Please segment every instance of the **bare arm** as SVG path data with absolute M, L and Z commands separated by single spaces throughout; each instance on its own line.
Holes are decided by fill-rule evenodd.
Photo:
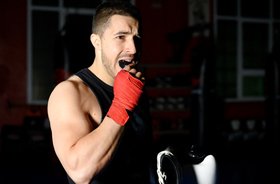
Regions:
M 80 85 L 76 86 L 74 82 L 66 81 L 57 86 L 49 98 L 48 107 L 48 113 L 51 124 L 51 126 L 54 148 L 57 155 L 67 173 L 77 184 L 81 183 L 89 183 L 92 177 L 96 175 L 104 166 L 110 158 L 117 144 L 123 129 L 123 128 L 107 116 L 100 125 L 96 128 L 93 127 L 87 111 L 87 103 L 95 104 L 93 109 L 98 109 L 98 104 L 93 97 L 92 102 L 87 102 L 87 99 L 80 94 Z

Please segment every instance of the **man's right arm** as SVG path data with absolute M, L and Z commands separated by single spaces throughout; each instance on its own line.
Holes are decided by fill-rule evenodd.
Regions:
M 88 183 L 107 163 L 110 159 L 120 138 L 123 128 L 129 117 L 126 111 L 132 111 L 137 104 L 142 92 L 143 82 L 138 79 L 142 75 L 134 69 L 128 71 L 132 72 L 123 71 L 119 72 L 115 79 L 114 90 L 114 98 L 107 115 L 101 123 L 94 128 L 90 116 L 93 117 L 99 113 L 99 105 L 95 96 L 85 96 L 93 93 L 86 93 L 89 88 L 83 89 L 86 85 L 71 81 L 66 81 L 58 85 L 51 94 L 48 104 L 48 113 L 51 125 L 54 148 L 57 155 L 64 168 L 68 174 L 75 183 Z M 90 105 L 91 109 L 88 109 L 88 102 Z M 125 117 L 120 119 L 119 117 Z
M 80 85 L 76 86 L 71 82 L 67 81 L 58 85 L 51 94 L 48 104 L 48 113 L 51 126 L 54 149 L 59 159 L 67 173 L 75 183 L 88 183 L 105 165 L 109 161 L 114 150 L 117 144 L 123 129 L 124 128 L 109 118 L 107 116 L 95 130 L 89 117 L 89 112 L 86 112 L 85 108 L 86 99 L 82 97 L 79 91 Z M 98 104 L 95 98 L 93 98 L 91 103 Z M 95 114 L 99 112 L 91 112 Z

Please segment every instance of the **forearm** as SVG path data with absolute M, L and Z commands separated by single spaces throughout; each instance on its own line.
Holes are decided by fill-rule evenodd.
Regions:
M 106 117 L 100 126 L 84 137 L 80 138 L 75 144 L 71 146 L 70 150 L 64 158 L 65 163 L 63 163 L 64 167 L 65 167 L 68 174 L 76 183 L 88 183 L 99 171 L 103 169 L 110 159 L 112 154 L 114 151 L 121 135 L 123 128 L 111 119 Z

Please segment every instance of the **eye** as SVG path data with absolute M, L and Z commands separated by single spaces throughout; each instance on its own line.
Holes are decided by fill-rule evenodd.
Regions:
M 133 38 L 134 40 L 135 45 L 140 45 L 141 43 L 141 37 L 137 36 L 136 36 Z
M 126 39 L 125 38 L 125 36 L 123 35 L 119 35 L 115 38 L 122 40 Z
M 135 36 L 134 39 L 135 42 L 140 42 L 141 41 L 141 37 L 139 36 Z

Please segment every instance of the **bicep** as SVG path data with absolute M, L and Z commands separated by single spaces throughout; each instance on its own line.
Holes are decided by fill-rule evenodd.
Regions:
M 82 110 L 80 103 L 79 95 L 72 89 L 63 90 L 58 88 L 54 91 L 50 97 L 48 104 L 48 112 L 50 123 L 54 148 L 57 155 L 60 159 L 66 158 L 71 155 L 70 153 L 71 149 L 78 141 L 80 139 L 91 131 L 92 127 L 88 122 L 88 118 L 86 114 Z M 67 90 L 67 93 L 63 92 Z

